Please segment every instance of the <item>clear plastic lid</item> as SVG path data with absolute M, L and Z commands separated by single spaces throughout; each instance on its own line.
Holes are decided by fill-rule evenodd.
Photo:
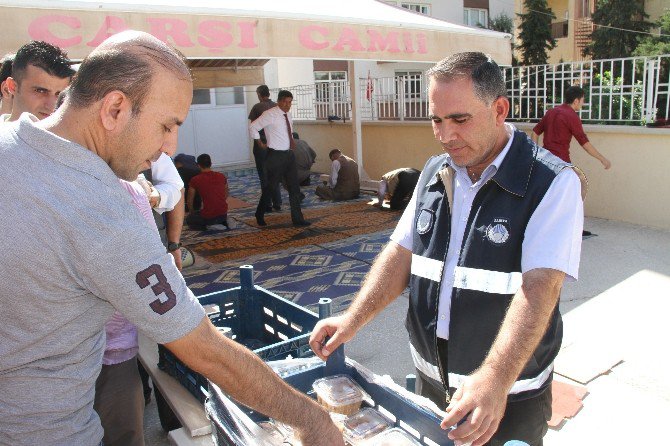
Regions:
M 348 414 L 356 412 L 365 397 L 365 395 L 361 387 L 347 375 L 335 375 L 318 379 L 313 384 L 313 388 L 320 402 L 324 405 L 331 411 Z
M 400 428 L 393 428 L 381 432 L 367 440 L 362 444 L 366 446 L 423 446 L 417 440 Z
M 391 427 L 391 423 L 377 410 L 370 408 L 365 408 L 346 419 L 343 424 L 344 428 L 342 433 L 348 442 L 355 446 L 360 445 L 362 441 L 371 437 Z

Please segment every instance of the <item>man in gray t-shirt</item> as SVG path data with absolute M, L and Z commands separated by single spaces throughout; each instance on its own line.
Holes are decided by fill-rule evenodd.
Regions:
M 175 153 L 178 126 L 185 120 L 191 102 L 192 84 L 185 62 L 174 50 L 147 34 L 130 31 L 113 36 L 91 53 L 81 66 L 63 106 L 52 116 L 38 123 L 31 114 L 0 128 L 0 176 L 3 192 L 0 196 L 0 245 L 4 250 L 0 271 L 0 444 L 98 445 L 104 434 L 93 408 L 95 381 L 99 373 L 105 342 L 103 326 L 116 308 L 157 342 L 165 344 L 190 367 L 206 375 L 240 402 L 297 427 L 305 445 L 325 444 L 343 446 L 343 440 L 325 410 L 287 385 L 251 352 L 216 332 L 155 234 L 133 206 L 129 196 L 119 185 L 118 178 L 133 179 L 162 153 Z

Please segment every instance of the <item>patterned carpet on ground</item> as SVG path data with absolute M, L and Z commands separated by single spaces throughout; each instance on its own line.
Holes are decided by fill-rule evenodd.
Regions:
M 306 307 L 316 310 L 316 304 L 321 297 L 333 298 L 333 311 L 338 312 L 345 309 L 358 290 L 374 259 L 386 243 L 400 216 L 399 212 L 384 211 L 366 204 L 371 199 L 371 195 L 365 195 L 356 200 L 336 203 L 321 200 L 313 194 L 316 182 L 313 177 L 312 186 L 300 188 L 306 197 L 303 203 L 303 214 L 313 224 L 308 227 L 292 227 L 287 194 L 283 190 L 283 211 L 266 214 L 267 227 L 260 229 L 254 219 L 255 205 L 259 197 L 259 183 L 255 170 L 227 173 L 231 197 L 240 203 L 254 203 L 252 207 L 240 205 L 229 211 L 230 230 L 214 231 L 183 231 L 182 243 L 212 263 L 198 263 L 182 271 L 190 288 L 198 296 L 239 286 L 239 265 L 253 264 L 255 284 Z
M 248 218 L 242 217 L 240 224 L 230 231 L 209 234 L 205 237 L 191 238 L 185 241 L 191 249 L 211 262 L 220 262 L 275 251 L 279 249 L 309 245 L 318 245 L 343 239 L 356 235 L 376 232 L 394 227 L 400 215 L 398 212 L 382 211 L 363 202 L 346 203 L 304 210 L 303 215 L 313 224 L 308 227 L 293 227 L 289 212 L 267 214 L 266 218 L 267 226 L 261 230 L 257 225 L 254 217 Z

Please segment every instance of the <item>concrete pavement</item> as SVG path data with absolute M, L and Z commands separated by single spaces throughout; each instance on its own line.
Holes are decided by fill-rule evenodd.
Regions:
M 565 284 L 561 297 L 560 307 L 565 323 L 564 345 L 558 361 L 563 361 L 562 373 L 578 375 L 585 366 L 594 369 L 615 360 L 617 365 L 586 383 L 589 394 L 585 397 L 582 411 L 555 430 L 550 430 L 545 439 L 547 446 L 593 444 L 621 445 L 633 443 L 660 444 L 666 429 L 664 422 L 670 412 L 670 386 L 664 375 L 668 372 L 667 345 L 670 326 L 665 320 L 670 304 L 670 232 L 651 228 L 600 219 L 587 218 L 585 228 L 597 235 L 583 241 L 579 281 Z M 407 335 L 403 325 L 408 299 L 403 296 L 395 301 L 367 326 L 346 347 L 346 354 L 378 374 L 388 374 L 398 383 L 403 384 L 405 375 L 414 371 L 409 354 Z M 148 446 L 168 444 L 166 435 L 161 433 L 154 405 L 149 405 L 145 418 L 145 432 Z

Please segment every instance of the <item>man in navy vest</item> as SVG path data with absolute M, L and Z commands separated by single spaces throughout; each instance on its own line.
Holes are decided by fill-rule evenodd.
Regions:
M 321 321 L 312 333 L 310 344 L 319 357 L 325 358 L 339 345 L 346 342 L 410 285 L 409 308 L 405 325 L 409 333 L 411 354 L 417 370 L 417 391 L 447 410 L 441 425 L 445 430 L 459 423 L 447 436 L 461 443 L 500 445 L 513 439 L 540 446 L 551 414 L 551 388 L 553 361 L 560 347 L 563 327 L 557 305 L 564 280 L 577 280 L 583 220 L 580 180 L 571 166 L 532 142 L 526 135 L 505 122 L 509 109 L 504 79 L 497 64 L 482 53 L 459 53 L 447 58 L 428 71 L 430 109 L 433 131 L 445 153 L 428 159 L 412 197 L 387 246 L 378 257 L 354 302 L 343 315 Z

